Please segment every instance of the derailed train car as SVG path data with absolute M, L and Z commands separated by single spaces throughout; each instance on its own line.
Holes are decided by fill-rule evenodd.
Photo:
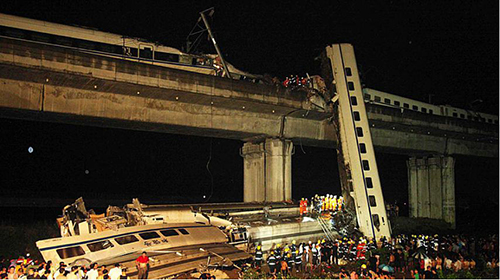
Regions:
M 239 261 L 251 258 L 249 254 L 229 244 L 227 236 L 215 226 L 199 222 L 177 223 L 171 223 L 158 219 L 149 219 L 138 209 L 109 207 L 105 215 L 96 215 L 86 211 L 83 200 L 79 199 L 74 204 L 66 206 L 63 212 L 63 217 L 58 220 L 61 230 L 61 237 L 37 241 L 36 244 L 45 260 L 55 263 L 64 262 L 71 265 L 89 265 L 94 262 L 103 265 L 119 263 L 128 268 L 128 275 L 133 276 L 137 274 L 135 260 L 142 252 L 146 252 L 152 258 L 149 277 L 162 278 L 190 271 L 202 267 L 227 267 L 232 266 L 234 261 Z

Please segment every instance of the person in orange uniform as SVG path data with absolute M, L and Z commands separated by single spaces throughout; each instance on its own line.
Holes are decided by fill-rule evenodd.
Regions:
M 299 209 L 300 215 L 301 216 L 305 213 L 304 209 L 304 205 L 305 201 L 303 197 L 300 201 L 299 205 Z

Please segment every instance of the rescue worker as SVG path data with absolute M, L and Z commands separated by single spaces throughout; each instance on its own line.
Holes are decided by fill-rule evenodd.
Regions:
M 290 247 L 291 252 L 292 250 L 292 253 L 297 250 L 296 241 L 294 240 L 293 239 L 292 244 Z
M 338 243 L 338 259 L 343 259 L 344 257 L 344 251 L 345 243 L 343 243 L 343 240 L 339 240 Z
M 304 203 L 305 201 L 303 197 L 300 201 L 299 205 L 299 209 L 300 215 L 301 216 L 305 213 L 304 208 Z
M 300 250 L 296 250 L 295 252 L 295 256 L 294 263 L 296 272 L 301 272 L 303 270 L 302 263 L 302 254 L 298 251 Z
M 307 197 L 304 202 L 304 214 L 307 214 L 308 212 L 308 202 Z
M 267 260 L 267 263 L 269 267 L 271 275 L 275 275 L 276 271 L 276 267 L 277 261 L 273 251 L 271 251 L 269 256 Z
M 284 88 L 285 87 L 288 87 L 290 83 L 290 79 L 288 76 L 283 83 Z
M 343 207 L 343 198 L 341 195 L 338 199 L 337 203 L 337 207 L 338 211 L 342 211 Z
M 289 252 L 286 257 L 286 259 L 288 267 L 288 274 L 290 275 L 291 272 L 294 268 L 295 260 L 292 255 L 291 252 Z
M 350 240 L 349 255 L 349 259 L 350 261 L 354 261 L 356 257 L 356 245 L 354 240 Z
M 333 205 L 332 207 L 333 211 L 337 211 L 337 205 L 338 203 L 337 196 L 335 195 L 332 200 Z
M 338 257 L 339 241 L 337 240 L 333 243 L 332 248 L 332 252 L 331 250 L 332 258 L 332 262 L 337 265 L 338 265 Z
M 261 245 L 258 245 L 255 252 L 254 265 L 255 268 L 259 270 L 261 269 L 262 261 L 263 257 L 263 253 L 261 247 Z
M 312 264 L 315 265 L 317 264 L 318 260 L 318 247 L 317 249 L 316 244 L 312 244 L 311 248 L 312 256 Z
M 365 258 L 365 253 L 364 253 L 366 249 L 365 245 L 365 241 L 360 236 L 360 240 L 357 247 L 357 252 L 356 259 L 359 260 L 364 260 Z
M 286 259 L 286 255 L 285 257 L 280 263 L 280 272 L 282 276 L 286 278 L 288 275 L 288 271 L 289 269 L 287 261 L 284 259 Z
M 279 261 L 280 262 L 282 257 L 281 244 L 277 244 L 276 249 L 275 247 L 274 254 L 277 262 L 279 265 Z

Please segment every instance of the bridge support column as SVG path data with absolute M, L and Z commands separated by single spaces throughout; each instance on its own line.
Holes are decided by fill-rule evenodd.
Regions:
M 442 157 L 420 158 L 411 157 L 407 162 L 408 172 L 409 201 L 410 209 L 410 217 L 420 217 L 438 219 L 442 219 L 451 225 L 455 229 L 455 196 L 454 173 L 454 159 L 451 157 Z
M 293 143 L 289 140 L 271 139 L 266 139 L 265 142 L 257 144 L 251 143 L 244 143 L 242 150 L 242 156 L 244 159 L 244 202 L 262 202 L 264 201 L 271 202 L 291 200 L 291 159 L 293 147 Z

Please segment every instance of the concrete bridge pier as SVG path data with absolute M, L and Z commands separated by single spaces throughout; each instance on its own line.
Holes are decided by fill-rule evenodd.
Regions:
M 422 158 L 411 157 L 407 162 L 408 172 L 408 177 L 410 217 L 421 217 L 426 218 L 441 219 L 450 224 L 454 229 L 456 224 L 455 215 L 455 177 L 454 168 L 455 158 L 443 156 L 438 157 Z
M 291 200 L 291 159 L 293 152 L 293 143 L 289 140 L 285 140 L 269 138 L 263 142 L 257 143 L 246 142 L 240 151 L 244 161 L 244 202 L 273 202 Z

